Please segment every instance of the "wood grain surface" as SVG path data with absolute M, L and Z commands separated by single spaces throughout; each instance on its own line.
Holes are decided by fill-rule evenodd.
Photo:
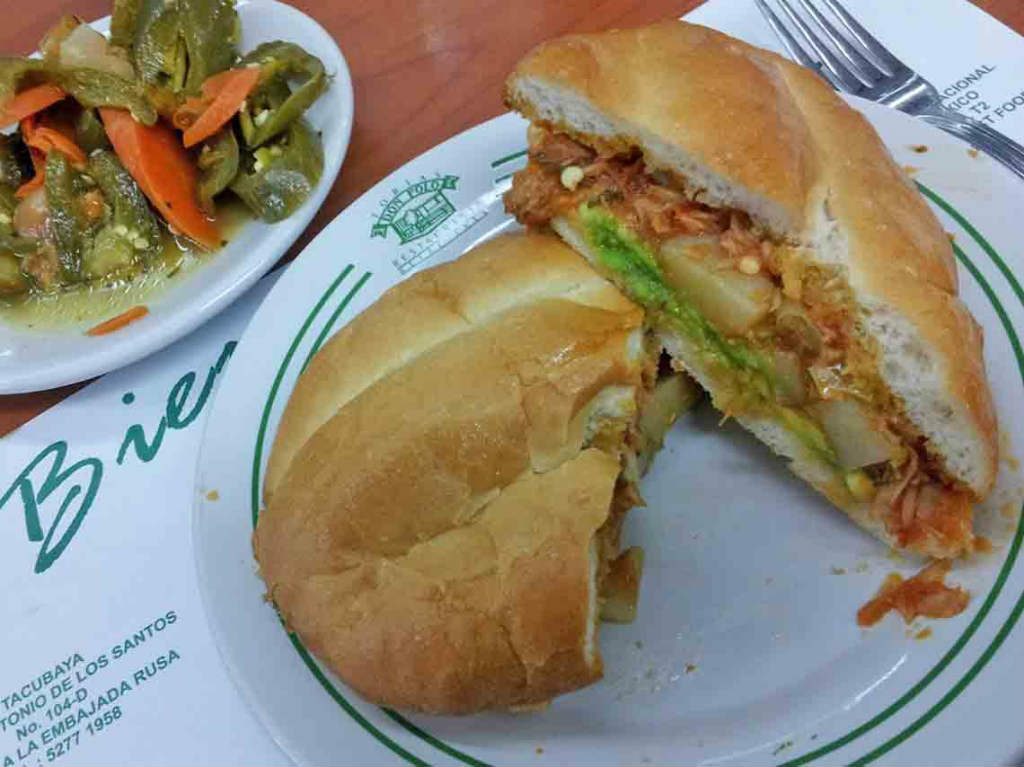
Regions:
M 501 83 L 515 61 L 532 46 L 545 39 L 565 33 L 639 24 L 682 15 L 701 3 L 697 0 L 430 0 L 290 0 L 292 4 L 318 20 L 336 38 L 347 59 L 354 79 L 356 117 L 352 140 L 344 166 L 322 209 L 289 255 L 293 255 L 345 207 L 383 176 L 446 138 L 504 111 L 501 102 Z M 0 52 L 25 54 L 33 50 L 44 31 L 60 14 L 71 10 L 88 20 L 108 14 L 110 0 L 4 0 L 4 24 L 0 26 Z M 5 434 L 75 391 L 81 385 L 26 395 L 0 397 L 0 435 Z M 1024 0 L 973 0 L 977 6 L 1024 34 Z

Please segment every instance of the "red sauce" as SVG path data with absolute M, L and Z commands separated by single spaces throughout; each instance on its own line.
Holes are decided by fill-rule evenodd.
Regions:
M 896 573 L 889 574 L 876 595 L 857 611 L 857 624 L 863 627 L 873 626 L 892 610 L 898 611 L 907 624 L 918 617 L 947 618 L 961 613 L 967 606 L 970 593 L 958 586 L 949 586 L 944 583 L 944 578 L 951 566 L 948 560 L 934 561 L 907 581 Z

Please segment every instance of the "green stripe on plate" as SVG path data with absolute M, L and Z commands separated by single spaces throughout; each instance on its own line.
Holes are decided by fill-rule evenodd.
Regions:
M 514 153 L 501 157 L 491 162 L 491 167 L 496 168 L 502 165 L 522 157 L 526 155 L 528 151 L 527 148 Z
M 955 208 L 937 193 L 921 183 L 917 183 L 918 188 L 924 196 L 933 202 L 952 218 L 976 242 L 995 264 L 1010 285 L 1019 301 L 1024 305 L 1024 292 L 1016 276 L 1005 261 L 981 233 Z M 974 275 L 976 271 L 959 249 L 954 247 L 960 259 Z
M 288 633 L 289 639 L 307 667 L 321 685 L 353 720 L 396 754 L 417 767 L 429 767 L 429 763 L 422 760 L 385 736 L 337 691 L 321 670 L 302 643 L 294 633 Z
M 383 712 L 406 730 L 420 738 L 435 748 L 455 758 L 472 767 L 491 767 L 488 763 L 479 760 L 450 746 L 426 731 L 420 728 L 392 709 L 382 708 Z
M 326 340 L 339 317 L 354 297 L 373 274 L 367 271 L 362 276 L 356 283 L 331 315 L 312 345 L 308 354 L 300 370 L 300 375 L 306 369 L 313 357 L 319 350 Z
M 334 292 L 354 268 L 350 263 L 341 272 L 322 295 L 296 334 L 275 377 L 259 424 L 255 446 L 252 472 L 251 493 L 251 508 L 252 522 L 255 527 L 259 511 L 260 487 L 259 478 L 261 461 L 267 427 L 272 403 L 276 396 L 285 373 L 298 347 L 316 316 Z

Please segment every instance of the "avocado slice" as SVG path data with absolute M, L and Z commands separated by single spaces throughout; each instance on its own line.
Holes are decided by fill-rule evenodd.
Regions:
M 779 404 L 775 397 L 774 367 L 769 357 L 742 340 L 725 338 L 697 308 L 669 285 L 651 249 L 625 226 L 611 212 L 599 205 L 583 203 L 578 210 L 578 220 L 587 243 L 601 263 L 624 292 L 660 320 L 666 322 L 696 345 L 705 362 L 730 383 L 730 387 L 742 398 L 744 406 L 775 418 L 812 451 L 831 465 L 838 466 L 835 452 L 822 429 L 813 419 L 796 409 Z

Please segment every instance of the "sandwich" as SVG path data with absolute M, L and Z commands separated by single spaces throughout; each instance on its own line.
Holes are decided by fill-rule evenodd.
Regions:
M 389 290 L 327 343 L 300 377 L 284 412 L 269 461 L 254 548 L 267 593 L 288 627 L 349 686 L 372 702 L 398 708 L 449 714 L 535 706 L 597 680 L 603 673 L 596 626 L 600 619 L 628 621 L 634 614 L 640 571 L 640 551 L 620 551 L 620 531 L 627 510 L 641 501 L 636 484 L 676 415 L 695 401 L 697 388 L 660 361 L 660 347 L 644 325 L 644 313 L 556 237 L 523 233 L 493 239 L 450 263 L 418 273 Z
M 959 299 L 955 263 L 948 237 L 866 120 L 837 96 L 817 75 L 778 56 L 705 28 L 674 21 L 641 28 L 568 36 L 541 45 L 523 58 L 506 81 L 506 102 L 529 119 L 527 166 L 515 175 L 505 205 L 529 229 L 554 230 L 644 309 L 676 368 L 687 370 L 710 394 L 714 404 L 786 459 L 792 469 L 856 522 L 895 549 L 944 559 L 972 549 L 972 507 L 990 491 L 997 466 L 996 424 L 983 361 L 982 331 Z

